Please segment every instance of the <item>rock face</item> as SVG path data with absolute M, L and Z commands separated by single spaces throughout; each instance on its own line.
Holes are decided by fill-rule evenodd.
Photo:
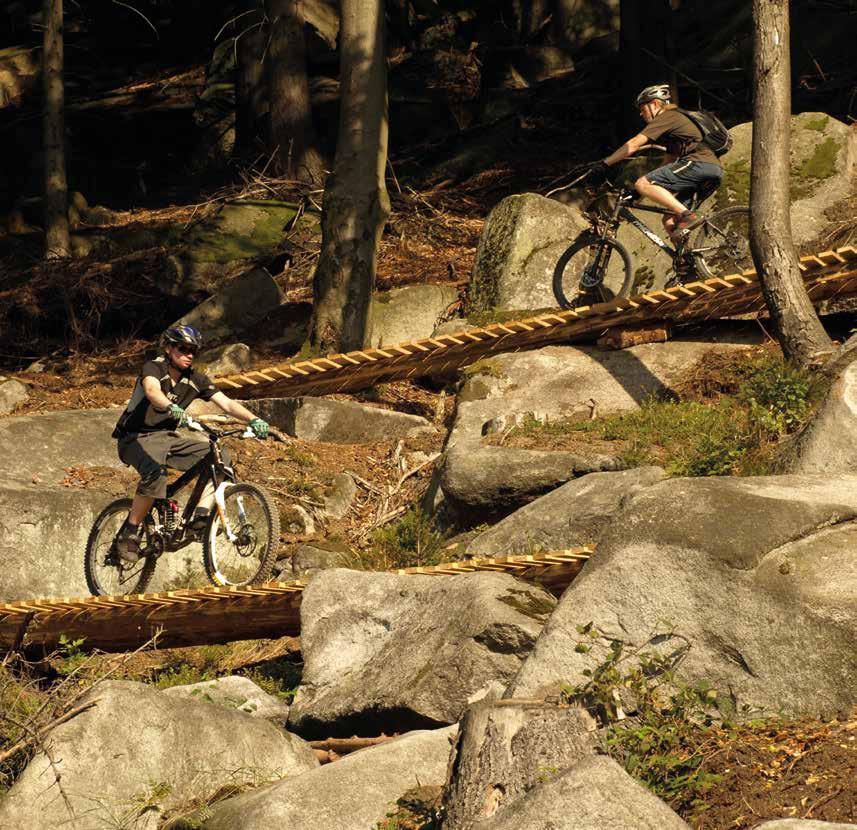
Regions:
M 4 461 L 3 478 L 31 482 L 34 475 L 43 484 L 58 484 L 66 477 L 65 468 L 72 466 L 98 466 L 122 468 L 111 433 L 120 414 L 120 409 L 60 411 L 43 414 L 16 416 L 0 420 L 0 456 Z
M 738 713 L 770 712 L 822 714 L 848 709 L 857 702 L 857 578 L 852 555 L 857 536 L 857 476 L 776 476 L 744 479 L 674 479 L 655 484 L 636 495 L 610 525 L 592 559 L 568 589 L 508 693 L 517 696 L 540 694 L 563 683 L 575 685 L 587 682 L 582 672 L 603 660 L 604 650 L 595 647 L 589 654 L 576 653 L 577 625 L 591 622 L 605 635 L 642 647 L 656 634 L 678 633 L 692 644 L 677 671 L 687 682 L 707 681 L 735 703 Z
M 435 429 L 429 421 L 421 417 L 346 401 L 307 397 L 303 398 L 280 398 L 262 399 L 246 402 L 249 408 L 274 426 L 292 436 L 304 440 L 346 444 L 369 443 L 407 437 Z
M 176 296 L 187 296 L 199 292 L 210 293 L 218 288 L 225 279 L 250 260 L 270 255 L 281 241 L 285 225 L 293 220 L 296 212 L 295 206 L 288 203 L 271 201 L 225 203 L 222 210 L 207 218 L 190 232 L 185 239 L 186 245 L 182 253 L 168 257 L 169 271 L 167 289 Z M 244 299 L 250 305 L 257 299 L 251 295 Z
M 494 681 L 508 683 L 515 674 L 557 601 L 543 590 L 501 574 L 474 574 L 453 577 L 407 576 L 328 569 L 316 575 L 304 592 L 301 609 L 301 637 L 305 666 L 302 682 L 290 712 L 290 729 L 307 736 L 369 734 L 453 723 L 459 718 L 469 698 Z
M 345 517 L 350 509 L 357 494 L 357 484 L 349 473 L 339 473 L 334 478 L 324 500 L 324 512 L 327 517 L 337 520 Z
M 319 571 L 337 568 L 346 568 L 355 564 L 360 555 L 343 543 L 329 542 L 314 542 L 300 545 L 292 556 L 291 564 L 292 574 L 296 577 L 305 578 Z
M 139 830 L 157 827 L 160 813 L 196 798 L 205 798 L 226 783 L 257 783 L 311 771 L 319 766 L 311 747 L 295 736 L 284 732 L 274 725 L 239 712 L 166 695 L 141 683 L 109 681 L 97 685 L 82 702 L 96 701 L 94 706 L 51 732 L 52 750 L 64 788 L 75 814 L 71 818 L 54 782 L 54 776 L 46 756 L 37 753 L 0 804 L 0 826 L 9 830 L 66 828 L 70 830 L 100 830 L 119 816 Z
M 791 158 L 791 219 L 795 244 L 800 246 L 815 239 L 823 231 L 826 221 L 824 214 L 826 208 L 849 195 L 854 190 L 853 175 L 857 161 L 857 134 L 845 124 L 823 113 L 804 113 L 792 117 L 790 138 Z M 718 208 L 733 204 L 748 204 L 752 137 L 752 123 L 744 123 L 729 130 L 734 142 L 732 150 L 721 159 L 724 169 L 724 180 L 715 198 Z
M 563 549 L 597 542 L 605 529 L 614 518 L 625 500 L 641 490 L 666 478 L 666 473 L 660 467 L 642 467 L 624 471 L 597 473 L 583 476 L 558 488 L 514 512 L 469 543 L 466 552 L 470 556 L 517 554 Z
M 546 493 L 576 477 L 596 471 L 621 469 L 621 463 L 611 456 L 602 455 L 587 457 L 575 453 L 531 450 L 499 447 L 485 447 L 473 448 L 466 445 L 454 447 L 447 452 L 441 468 L 440 484 L 448 507 L 456 516 L 459 524 L 473 524 L 483 521 L 496 521 Z
M 539 496 L 581 474 L 621 469 L 621 464 L 613 457 L 481 446 L 483 435 L 503 424 L 511 425 L 527 416 L 543 421 L 579 415 L 636 409 L 648 397 L 669 392 L 694 364 L 714 351 L 735 352 L 746 350 L 746 335 L 724 332 L 717 344 L 678 340 L 663 344 L 646 344 L 618 351 L 606 351 L 590 347 L 553 346 L 524 353 L 499 355 L 477 362 L 466 370 L 466 380 L 458 398 L 456 416 L 440 466 L 439 481 L 456 523 L 500 519 Z
M 14 409 L 25 402 L 29 398 L 29 393 L 26 385 L 17 380 L 0 376 L 0 415 L 7 415 L 14 411 Z
M 363 830 L 374 827 L 383 820 L 398 798 L 416 785 L 437 786 L 444 783 L 451 742 L 455 738 L 456 726 L 443 729 L 413 733 L 377 746 L 354 753 L 314 771 L 222 801 L 211 809 L 212 816 L 198 825 L 204 830 L 269 830 L 273 828 L 300 828 L 304 830 Z
M 208 703 L 237 711 L 255 718 L 277 721 L 285 723 L 289 710 L 288 704 L 261 689 L 256 683 L 245 677 L 233 675 L 187 685 L 174 686 L 163 690 L 163 694 L 173 697 Z
M 833 384 L 815 416 L 788 450 L 782 466 L 785 472 L 802 473 L 822 473 L 837 474 L 857 471 L 857 362 L 852 362 L 842 373 Z
M 467 314 L 497 310 L 518 310 L 552 308 L 557 305 L 552 289 L 554 267 L 561 254 L 588 225 L 580 212 L 536 194 L 529 193 L 507 197 L 496 206 L 487 219 L 477 251 L 473 275 L 468 289 Z
M 384 347 L 410 340 L 430 337 L 451 306 L 458 300 L 458 291 L 454 286 L 422 284 L 410 286 L 376 294 L 373 302 L 371 331 L 368 340 L 368 347 Z
M 89 594 L 84 575 L 84 554 L 87 538 L 96 516 L 115 496 L 87 489 L 37 485 L 11 480 L 0 482 L 0 555 L 4 564 L 3 578 L 0 582 L 0 602 L 51 596 L 85 596 Z M 163 557 L 158 565 L 149 590 L 164 590 L 184 567 L 184 558 L 189 557 L 192 563 L 201 563 L 201 547 L 195 543 L 179 553 Z
M 206 344 L 212 345 L 233 338 L 235 334 L 249 330 L 258 322 L 274 311 L 282 302 L 284 295 L 271 276 L 265 269 L 257 268 L 242 274 L 221 287 L 218 291 L 172 324 L 193 325 L 204 334 Z
M 474 830 L 540 830 L 551 827 L 579 830 L 603 830 L 607 828 L 642 830 L 689 830 L 690 826 L 663 802 L 632 778 L 612 759 L 602 756 L 586 758 L 557 777 L 538 785 L 518 801 L 492 818 L 474 825 Z M 459 830 L 445 824 L 442 830 Z

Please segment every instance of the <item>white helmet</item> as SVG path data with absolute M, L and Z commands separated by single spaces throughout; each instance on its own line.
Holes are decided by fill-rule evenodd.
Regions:
M 656 100 L 666 103 L 670 103 L 671 99 L 671 92 L 669 84 L 656 84 L 644 88 L 639 94 L 636 99 L 636 106 L 640 107 L 647 103 Z

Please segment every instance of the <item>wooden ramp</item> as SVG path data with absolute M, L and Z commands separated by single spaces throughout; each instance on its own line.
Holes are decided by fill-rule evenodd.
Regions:
M 563 311 L 559 310 L 520 320 L 504 322 L 447 335 L 401 343 L 395 346 L 331 355 L 322 358 L 285 363 L 261 370 L 216 378 L 214 383 L 231 397 L 244 399 L 353 391 L 386 381 L 447 373 L 470 364 L 488 354 L 537 348 L 550 344 L 578 342 L 598 336 L 613 328 L 649 325 L 661 322 L 685 323 L 763 311 L 766 306 L 755 271 L 686 284 L 625 299 Z M 849 247 L 802 257 L 801 266 L 809 295 L 814 303 L 857 294 L 857 249 Z
M 72 639 L 84 638 L 83 648 L 111 652 L 132 650 L 156 636 L 160 648 L 218 643 L 247 639 L 270 638 L 300 635 L 300 606 L 304 581 L 270 583 L 244 588 L 207 588 L 115 597 L 49 598 L 0 604 L 0 651 L 21 647 L 27 651 L 51 651 L 63 633 Z M 400 575 L 445 576 L 488 571 L 504 572 L 541 585 L 558 596 L 579 572 L 593 551 L 593 547 L 585 546 L 575 549 L 516 556 L 484 557 L 432 566 L 402 569 L 391 572 Z

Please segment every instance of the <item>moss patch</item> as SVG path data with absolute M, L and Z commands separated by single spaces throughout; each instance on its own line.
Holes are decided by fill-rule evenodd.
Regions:
M 830 120 L 829 116 L 825 114 L 819 114 L 817 118 L 808 119 L 803 126 L 806 129 L 812 130 L 820 132 L 824 132 Z
M 749 159 L 742 158 L 725 164 L 723 181 L 716 194 L 716 206 L 718 210 L 733 205 L 749 205 L 751 171 Z
M 840 143 L 832 137 L 827 137 L 815 147 L 812 156 L 804 160 L 797 170 L 792 169 L 793 189 L 800 188 L 804 180 L 826 180 L 836 173 L 836 163 L 841 147 Z M 796 176 L 798 181 L 794 182 Z
M 468 366 L 461 370 L 462 375 L 467 378 L 478 376 L 486 376 L 504 380 L 507 376 L 496 359 L 483 358 Z
M 547 619 L 554 610 L 556 603 L 542 597 L 536 596 L 525 590 L 511 590 L 503 597 L 498 598 L 500 602 L 507 605 L 523 615 L 541 622 Z

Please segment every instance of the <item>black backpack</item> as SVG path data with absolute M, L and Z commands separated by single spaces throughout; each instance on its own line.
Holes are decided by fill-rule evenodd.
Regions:
M 714 113 L 705 110 L 697 111 L 690 111 L 679 109 L 677 110 L 684 115 L 695 125 L 702 135 L 701 143 L 706 144 L 718 158 L 724 155 L 732 148 L 733 140 L 727 128 Z

